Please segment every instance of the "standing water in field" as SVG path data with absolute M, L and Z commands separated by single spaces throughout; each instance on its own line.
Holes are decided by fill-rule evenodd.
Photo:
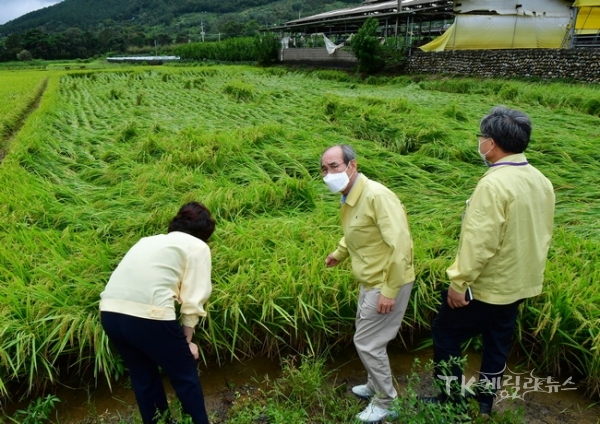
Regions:
M 600 406 L 588 407 L 592 402 L 584 397 L 581 388 L 577 390 L 562 390 L 573 386 L 564 384 L 567 379 L 550 378 L 559 387 L 551 387 L 546 376 L 537 375 L 536 370 L 526 371 L 520 369 L 517 373 L 509 372 L 504 376 L 507 387 L 512 385 L 512 397 L 498 398 L 495 408 L 498 412 L 523 407 L 525 423 L 557 423 L 572 422 L 580 424 L 596 424 L 600 411 Z M 263 389 L 266 375 L 272 381 L 281 375 L 281 365 L 277 359 L 259 356 L 242 362 L 234 362 L 218 367 L 200 366 L 200 374 L 209 416 L 224 416 L 236 398 L 236 392 Z M 99 416 L 110 424 L 119 417 L 137 416 L 134 393 L 126 380 L 114 385 L 112 393 L 101 379 L 97 388 L 87 387 L 60 388 L 56 394 L 62 400 L 57 405 L 56 418 L 62 424 L 96 423 Z M 331 382 L 346 388 L 346 395 L 352 398 L 349 388 L 362 382 L 366 377 L 359 359 L 351 347 L 326 362 L 327 373 L 331 371 Z M 431 348 L 408 353 L 402 346 L 396 345 L 390 348 L 390 361 L 399 389 L 406 385 L 406 377 L 414 367 L 415 357 L 423 364 L 434 357 Z M 470 353 L 466 373 L 467 381 L 477 373 L 480 358 L 478 354 Z M 165 382 L 170 400 L 174 399 L 175 395 L 165 377 Z M 424 387 L 432 382 L 430 375 L 422 375 Z M 514 364 L 509 364 L 509 370 L 518 369 Z M 524 394 L 536 385 L 537 389 Z

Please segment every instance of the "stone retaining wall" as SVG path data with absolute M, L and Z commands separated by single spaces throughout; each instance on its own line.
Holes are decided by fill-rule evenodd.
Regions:
M 479 77 L 498 77 L 502 78 L 521 77 L 535 77 L 547 80 L 554 79 L 569 79 L 583 82 L 600 83 L 600 48 L 576 48 L 572 49 L 525 49 L 503 50 L 463 50 L 436 52 L 425 52 L 417 50 L 407 59 L 404 72 L 408 74 L 444 74 Z M 292 48 L 280 50 L 280 60 L 284 63 L 339 68 L 352 68 L 358 63 L 353 53 L 340 49 L 330 56 L 323 46 L 322 48 Z
M 465 50 L 434 52 L 428 52 L 416 51 L 407 59 L 405 72 L 409 74 L 445 74 L 480 77 L 536 77 L 544 79 L 553 79 L 562 78 L 591 83 L 600 83 L 600 48 L 575 48 L 573 49 L 526 49 L 504 50 Z

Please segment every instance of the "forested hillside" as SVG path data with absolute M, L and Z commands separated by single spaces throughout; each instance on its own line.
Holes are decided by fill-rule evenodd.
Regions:
M 255 35 L 260 28 L 280 24 L 299 17 L 360 4 L 360 0 L 185 0 L 65 0 L 59 4 L 30 13 L 0 26 L 0 61 L 17 60 L 17 54 L 22 59 L 64 59 L 85 58 L 108 52 L 120 53 L 147 50 L 190 41 L 209 41 L 244 35 Z

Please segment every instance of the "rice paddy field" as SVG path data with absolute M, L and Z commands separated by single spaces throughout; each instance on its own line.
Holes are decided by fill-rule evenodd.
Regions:
M 1 100 L 0 105 L 0 151 L 3 147 L 2 141 L 7 139 L 18 125 L 21 119 L 44 91 L 47 81 L 48 76 L 44 73 L 37 71 L 6 71 L 2 73 L 0 88 L 0 96 Z
M 348 262 L 335 269 L 326 269 L 323 262 L 341 236 L 338 196 L 329 193 L 320 177 L 320 154 L 329 145 L 347 143 L 357 150 L 359 170 L 394 190 L 406 206 L 414 239 L 417 279 L 401 336 L 409 346 L 426 339 L 441 289 L 445 287 L 445 269 L 451 264 L 457 248 L 462 208 L 485 169 L 477 153 L 478 120 L 496 104 L 522 109 L 531 116 L 535 130 L 526 156 L 554 183 L 557 199 L 554 237 L 550 251 L 544 293 L 522 305 L 514 353 L 531 369 L 563 378 L 573 375 L 591 399 L 600 395 L 600 274 L 598 264 L 600 249 L 600 87 L 587 85 L 430 77 L 369 77 L 364 81 L 342 72 L 232 66 L 197 66 L 86 71 L 0 72 L 0 122 L 14 122 L 13 112 L 30 108 L 31 100 L 43 92 L 40 102 L 14 134 L 4 131 L 1 141 L 6 153 L 0 165 L 0 397 L 7 398 L 16 391 L 34 393 L 71 375 L 90 371 L 110 381 L 124 372 L 99 324 L 98 296 L 121 257 L 140 237 L 163 232 L 181 204 L 195 199 L 208 205 L 219 224 L 212 240 L 214 289 L 208 315 L 195 334 L 206 363 L 223 363 L 243 357 L 291 352 L 332 354 L 351 343 L 357 291 Z

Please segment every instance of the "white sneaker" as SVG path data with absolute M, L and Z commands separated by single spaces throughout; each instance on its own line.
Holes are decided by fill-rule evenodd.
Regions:
M 398 416 L 395 412 L 388 409 L 385 409 L 371 403 L 362 412 L 357 415 L 357 419 L 363 423 L 378 423 L 389 417 L 391 418 L 395 418 Z
M 352 387 L 352 393 L 361 398 L 365 399 L 369 399 L 375 395 L 375 392 L 366 385 L 360 385 Z

